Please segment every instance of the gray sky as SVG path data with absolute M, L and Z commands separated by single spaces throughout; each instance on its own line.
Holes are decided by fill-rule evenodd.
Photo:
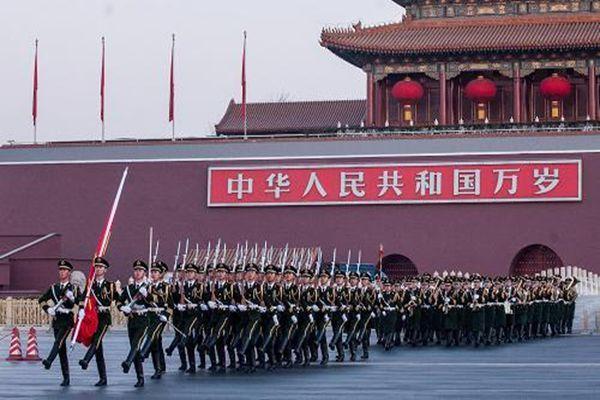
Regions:
M 99 102 L 100 37 L 105 34 L 107 42 L 107 76 L 106 129 L 108 138 L 127 137 L 167 137 L 171 134 L 168 122 L 168 82 L 170 34 L 176 33 L 176 130 L 180 136 L 201 136 L 212 132 L 231 98 L 240 99 L 240 67 L 243 29 L 248 30 L 248 102 L 274 101 L 284 96 L 289 100 L 362 98 L 366 95 L 364 74 L 319 46 L 318 41 L 323 26 L 346 26 L 360 19 L 369 25 L 397 20 L 403 10 L 391 0 L 117 0 L 4 0 L 0 14 L 0 35 L 3 39 L 0 55 L 0 143 L 32 141 L 31 109 L 34 38 L 39 37 L 39 94 L 38 141 L 100 138 Z

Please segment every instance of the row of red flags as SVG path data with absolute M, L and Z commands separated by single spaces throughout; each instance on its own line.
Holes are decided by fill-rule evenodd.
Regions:
M 168 114 L 169 122 L 175 122 L 175 80 L 174 73 L 175 51 L 175 36 L 173 33 L 172 38 L 172 44 L 170 58 L 170 78 L 169 85 L 170 89 L 169 98 L 169 109 Z M 100 88 L 100 119 L 104 124 L 105 108 L 105 86 L 106 82 L 105 65 L 105 37 L 101 38 L 101 65 Z M 35 43 L 34 70 L 33 75 L 33 95 L 32 114 L 33 124 L 35 127 L 37 123 L 38 109 L 38 41 L 36 38 Z M 244 39 L 242 59 L 242 76 L 241 80 L 242 92 L 242 117 L 244 121 L 244 131 L 246 131 L 247 122 L 246 101 L 246 37 L 247 39 L 246 31 L 244 31 Z

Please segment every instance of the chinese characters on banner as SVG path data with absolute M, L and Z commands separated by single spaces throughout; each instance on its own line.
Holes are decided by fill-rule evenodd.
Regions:
M 210 167 L 208 173 L 208 207 L 245 206 L 372 204 L 404 204 L 498 202 L 575 201 L 580 201 L 582 197 L 581 178 L 581 160 L 567 160 L 537 161 L 512 161 L 484 162 L 368 164 L 240 167 Z

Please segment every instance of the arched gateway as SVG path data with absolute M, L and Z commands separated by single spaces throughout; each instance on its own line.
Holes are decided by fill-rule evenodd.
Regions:
M 560 257 L 550 248 L 541 244 L 535 244 L 522 248 L 514 258 L 511 264 L 510 273 L 512 275 L 533 275 L 544 270 L 558 268 L 562 267 L 564 265 Z
M 418 270 L 415 264 L 407 257 L 403 255 L 399 254 L 392 254 L 385 256 L 382 260 L 382 270 L 391 280 L 395 280 L 403 277 L 410 276 L 414 276 L 418 275 Z

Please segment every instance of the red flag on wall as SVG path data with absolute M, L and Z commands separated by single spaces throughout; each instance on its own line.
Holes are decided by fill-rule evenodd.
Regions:
M 175 93 L 174 70 L 174 52 L 175 40 L 175 36 L 173 33 L 172 38 L 171 60 L 170 67 L 170 86 L 169 109 L 169 122 L 174 121 L 174 116 L 175 106 L 174 102 L 175 98 Z
M 33 84 L 33 94 L 32 111 L 33 125 L 36 126 L 38 109 L 37 104 L 38 79 L 38 38 L 35 41 L 35 57 L 34 61 Z
M 104 113 L 105 91 L 105 39 L 106 38 L 102 37 L 102 50 L 101 67 L 100 90 L 101 103 L 100 108 L 100 120 L 104 123 Z

